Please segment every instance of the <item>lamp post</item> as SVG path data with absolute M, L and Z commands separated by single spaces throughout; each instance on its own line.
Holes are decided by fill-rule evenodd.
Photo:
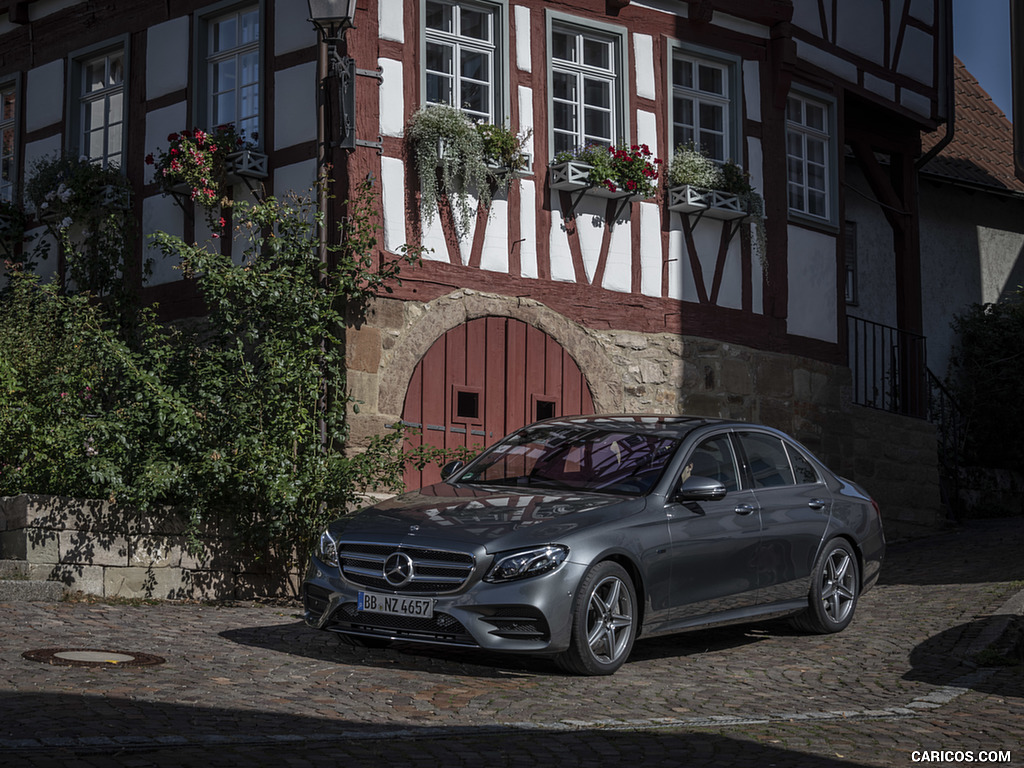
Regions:
M 356 147 L 355 124 L 355 92 L 354 81 L 356 70 L 354 58 L 340 53 L 347 30 L 355 27 L 353 21 L 356 8 L 356 0 L 308 0 L 310 20 L 319 33 L 327 48 L 327 73 L 322 82 L 324 97 L 324 139 L 327 150 L 338 148 L 352 151 Z

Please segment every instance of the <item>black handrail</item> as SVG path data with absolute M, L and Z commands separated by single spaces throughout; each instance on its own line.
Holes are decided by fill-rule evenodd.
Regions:
M 848 363 L 853 373 L 853 403 L 922 419 L 928 417 L 928 401 L 926 341 L 924 336 L 879 323 L 848 316 Z

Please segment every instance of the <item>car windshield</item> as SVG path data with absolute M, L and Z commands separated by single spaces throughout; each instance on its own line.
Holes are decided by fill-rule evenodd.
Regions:
M 679 444 L 678 438 L 595 427 L 591 425 L 550 424 L 531 427 L 510 436 L 487 451 L 463 473 L 451 481 L 458 483 L 539 487 L 591 491 L 640 496 L 647 494 L 658 480 Z

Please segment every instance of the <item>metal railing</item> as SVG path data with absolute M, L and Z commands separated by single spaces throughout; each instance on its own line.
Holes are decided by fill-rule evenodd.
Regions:
M 848 363 L 853 375 L 853 402 L 860 405 L 918 418 L 928 418 L 928 394 L 926 340 L 924 336 L 882 324 L 854 317 L 848 317 Z
M 938 455 L 943 499 L 953 518 L 959 520 L 962 516 L 960 496 L 960 468 L 967 431 L 966 419 L 957 401 L 941 381 L 932 371 L 927 371 L 929 387 L 928 414 L 929 421 L 936 425 L 938 433 Z

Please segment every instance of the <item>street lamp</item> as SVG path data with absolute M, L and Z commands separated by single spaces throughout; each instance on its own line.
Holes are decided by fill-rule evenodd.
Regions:
M 356 0 L 308 0 L 310 20 L 319 33 L 327 48 L 328 71 L 322 82 L 325 95 L 324 134 L 327 147 L 354 150 L 356 146 L 354 118 L 355 112 L 355 92 L 354 81 L 356 70 L 354 59 L 347 55 L 342 56 L 339 51 L 348 29 L 354 28 L 353 20 L 356 8 Z M 335 126 L 337 126 L 339 135 L 335 138 Z

